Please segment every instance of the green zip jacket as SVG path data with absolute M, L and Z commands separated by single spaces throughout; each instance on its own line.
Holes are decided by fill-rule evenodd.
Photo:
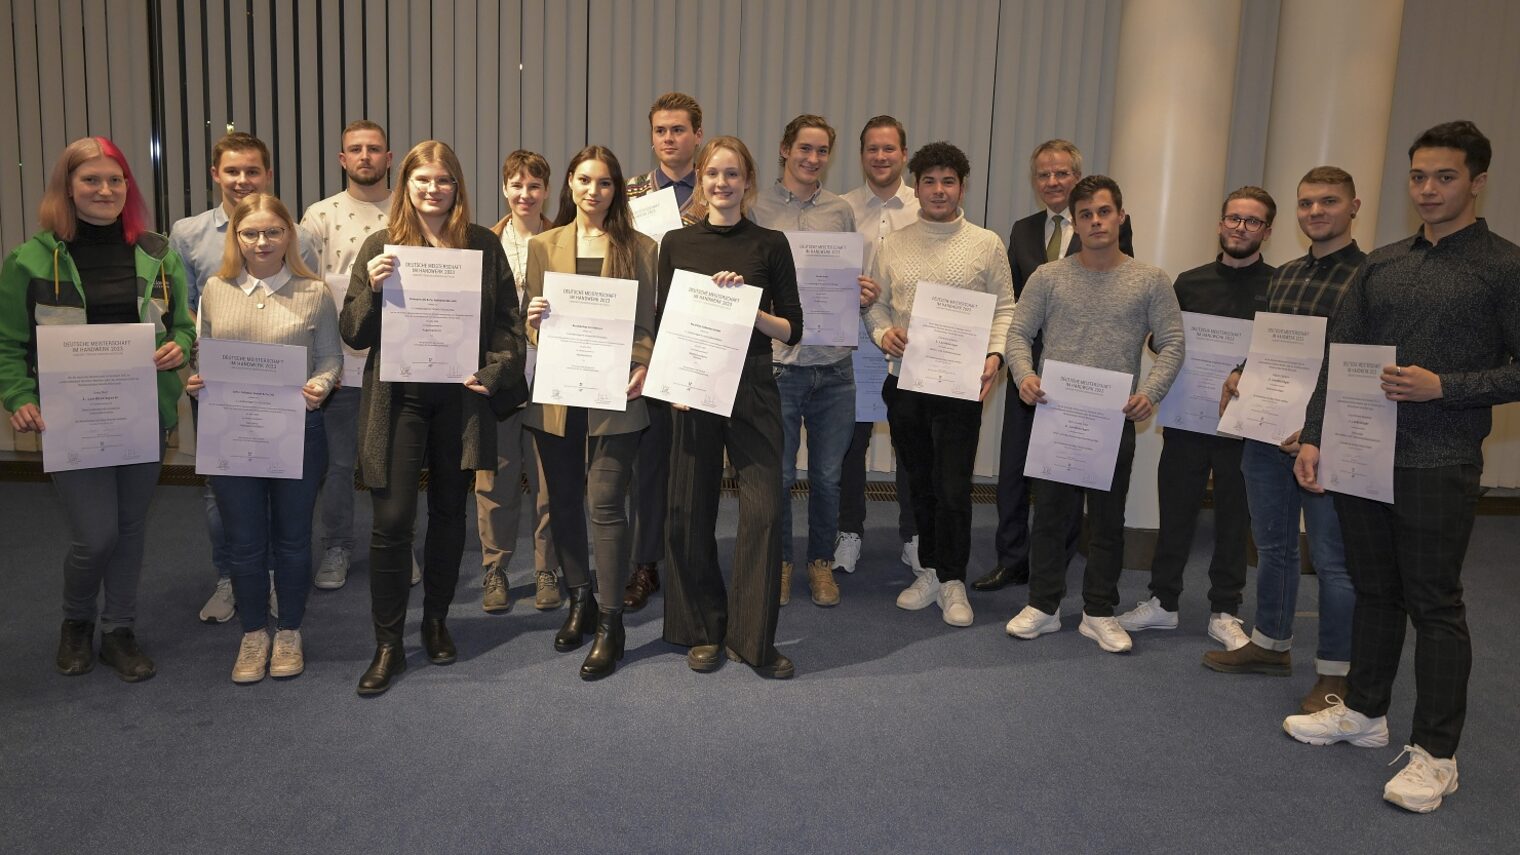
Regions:
M 10 413 L 29 403 L 40 405 L 37 376 L 37 346 L 34 328 L 39 324 L 85 324 L 85 294 L 67 246 L 46 229 L 38 233 L 7 256 L 0 271 L 0 402 Z M 144 231 L 135 246 L 135 263 L 140 293 L 140 320 L 156 325 L 156 348 L 172 340 L 180 345 L 188 360 L 194 341 L 194 326 L 187 303 L 185 273 L 180 257 L 169 248 L 167 237 Z M 160 424 L 165 431 L 177 423 L 177 401 L 184 387 L 176 369 L 157 372 Z

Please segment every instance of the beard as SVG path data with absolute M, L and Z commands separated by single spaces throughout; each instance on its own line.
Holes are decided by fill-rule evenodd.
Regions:
M 345 171 L 348 181 L 361 186 L 373 186 L 385 180 L 388 176 L 388 170 L 375 170 L 374 174 L 369 177 L 357 175 L 353 172 Z
M 1238 248 L 1232 248 L 1222 235 L 1219 239 L 1219 244 L 1222 251 L 1229 256 L 1238 260 L 1248 258 L 1255 254 L 1259 251 L 1262 241 L 1258 239 L 1252 239 L 1248 238 L 1248 242 L 1244 247 Z

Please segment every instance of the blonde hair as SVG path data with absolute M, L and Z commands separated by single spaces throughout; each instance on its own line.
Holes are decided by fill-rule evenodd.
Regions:
M 286 246 L 284 262 L 294 276 L 303 279 L 318 279 L 301 258 L 299 232 L 288 210 L 278 198 L 272 195 L 259 193 L 246 196 L 234 209 L 229 219 L 227 237 L 221 266 L 216 275 L 224 281 L 233 282 L 244 269 L 244 260 L 237 232 L 243 221 L 255 213 L 264 212 L 273 214 L 280 219 L 291 238 Z
M 741 200 L 741 214 L 748 214 L 758 193 L 755 161 L 746 145 L 737 137 L 725 135 L 713 138 L 703 145 L 696 160 L 696 186 L 694 190 L 694 210 L 704 217 L 707 210 L 707 202 L 702 186 L 702 175 L 708 163 L 718 150 L 727 150 L 736 154 L 740 159 L 745 172 L 746 188 Z
M 456 182 L 454 202 L 437 237 L 447 248 L 468 248 L 468 227 L 471 222 L 468 196 L 461 164 L 453 150 L 445 143 L 434 139 L 416 144 L 404 157 L 399 170 L 399 192 L 393 193 L 388 228 L 390 243 L 423 247 L 427 242 L 420 217 L 410 199 L 410 180 L 412 172 L 426 165 L 441 164 Z

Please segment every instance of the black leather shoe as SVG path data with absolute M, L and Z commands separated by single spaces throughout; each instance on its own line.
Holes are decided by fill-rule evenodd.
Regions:
M 153 662 L 137 645 L 133 631 L 129 628 L 121 627 L 102 635 L 99 657 L 101 662 L 113 668 L 121 679 L 127 682 L 136 682 L 150 678 L 156 674 L 156 668 Z
M 373 660 L 367 670 L 362 674 L 358 684 L 357 693 L 362 696 L 370 696 L 382 694 L 389 688 L 392 680 L 406 670 L 406 656 L 401 644 L 380 643 L 377 647 Z
M 590 591 L 589 584 L 570 589 L 570 604 L 565 622 L 554 638 L 554 649 L 560 652 L 568 652 L 576 649 L 584 643 L 584 637 L 596 632 L 598 608 L 596 600 Z
M 624 607 L 630 611 L 636 611 L 644 607 L 652 593 L 659 592 L 660 586 L 656 563 L 641 563 L 636 566 L 625 588 L 623 599 Z
M 1009 585 L 1023 585 L 1029 582 L 1029 567 L 1028 562 L 1024 561 L 1011 566 L 996 565 L 990 572 L 976 580 L 972 584 L 972 588 L 977 591 L 988 592 L 999 590 Z
M 687 656 L 687 665 L 694 671 L 704 673 L 716 671 L 721 665 L 722 660 L 720 653 L 721 646 L 717 644 L 696 645 L 689 649 Z
M 68 676 L 76 676 L 84 674 L 92 670 L 94 662 L 94 652 L 92 647 L 95 624 L 91 621 L 64 619 L 62 625 L 56 661 L 56 667 L 59 673 Z
M 793 662 L 774 648 L 771 648 L 767 664 L 751 666 L 758 675 L 770 679 L 789 679 L 795 675 L 795 667 Z M 725 648 L 725 653 L 730 660 L 743 663 L 742 657 L 730 648 Z
M 616 662 L 624 658 L 625 634 L 622 608 L 610 609 L 603 608 L 600 612 L 598 624 L 590 651 L 580 669 L 580 675 L 583 680 L 596 680 L 611 675 L 616 669 Z
M 422 623 L 421 636 L 424 648 L 430 662 L 436 665 L 446 665 L 454 663 L 457 658 L 457 650 L 443 618 L 425 618 Z

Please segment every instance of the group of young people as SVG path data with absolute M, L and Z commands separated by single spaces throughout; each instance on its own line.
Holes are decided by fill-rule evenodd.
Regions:
M 580 675 L 591 681 L 612 674 L 623 656 L 625 610 L 641 608 L 664 584 L 664 636 L 702 673 L 738 660 L 766 677 L 790 678 L 796 666 L 774 646 L 779 608 L 790 600 L 794 561 L 790 501 L 803 434 L 809 475 L 805 572 L 811 601 L 825 608 L 841 601 L 836 572 L 854 572 L 861 554 L 870 421 L 856 421 L 856 373 L 860 357 L 887 360 L 881 392 L 896 456 L 902 558 L 914 571 L 896 605 L 909 611 L 937 605 L 944 622 L 965 627 L 974 620 L 966 583 L 971 541 L 971 483 L 984 399 L 1008 371 L 998 492 L 997 566 L 970 586 L 974 591 L 1029 584 L 1028 604 L 1007 622 L 1006 633 L 1026 640 L 1059 630 L 1068 567 L 1086 512 L 1089 533 L 1079 633 L 1116 654 L 1132 649 L 1131 632 L 1173 628 L 1198 510 L 1211 480 L 1216 520 L 1208 633 L 1226 648 L 1203 657 L 1220 672 L 1288 675 L 1300 561 L 1296 550 L 1301 509 L 1321 592 L 1318 681 L 1284 728 L 1297 740 L 1387 745 L 1387 708 L 1407 620 L 1416 630 L 1418 688 L 1409 764 L 1386 786 L 1385 797 L 1412 810 L 1433 810 L 1456 787 L 1455 758 L 1471 661 L 1460 577 L 1492 405 L 1520 399 L 1520 249 L 1490 232 L 1474 210 L 1492 156 L 1488 140 L 1467 121 L 1423 133 L 1411 148 L 1410 193 L 1425 225 L 1413 238 L 1364 254 L 1350 237 L 1357 206 L 1354 179 L 1334 166 L 1305 174 L 1294 202 L 1308 255 L 1275 270 L 1260 257 L 1277 204 L 1261 187 L 1243 187 L 1227 195 L 1217 226 L 1220 254 L 1174 280 L 1134 257 L 1122 191 L 1113 178 L 1083 174 L 1081 152 L 1064 139 L 1038 145 L 1030 158 L 1030 177 L 1043 209 L 1015 224 L 1009 242 L 965 220 L 966 155 L 950 143 L 934 142 L 909 155 L 904 127 L 890 116 L 873 117 L 859 134 L 863 185 L 841 197 L 822 189 L 836 131 L 820 115 L 798 115 L 782 132 L 779 179 L 768 188 L 748 147 L 732 135 L 704 139 L 701 106 L 684 93 L 665 93 L 649 109 L 652 148 L 658 164 L 648 173 L 626 176 L 618 157 L 593 144 L 571 156 L 560 179 L 558 212 L 544 212 L 556 181 L 543 155 L 519 149 L 501 169 L 508 212 L 492 229 L 475 224 L 459 159 L 444 142 L 426 141 L 409 150 L 389 184 L 392 156 L 384 130 L 368 120 L 345 127 L 339 159 L 348 185 L 310 207 L 300 222 L 268 190 L 269 150 L 256 137 L 231 133 L 212 152 L 212 175 L 223 202 L 174 226 L 169 239 L 146 230 L 146 207 L 123 155 L 99 136 L 72 142 L 59 157 L 40 206 L 43 229 L 7 258 L 0 274 L 0 396 L 18 432 L 47 429 L 45 402 L 38 400 L 36 326 L 79 323 L 154 323 L 158 415 L 164 438 L 176 424 L 179 395 L 205 389 L 194 360 L 199 338 L 301 345 L 307 349 L 304 475 L 298 479 L 208 477 L 207 520 L 219 580 L 200 617 L 212 623 L 237 615 L 243 631 L 231 678 L 240 683 L 298 675 L 305 666 L 300 631 L 309 590 L 341 588 L 353 550 L 356 466 L 373 499 L 369 576 L 376 652 L 357 684 L 360 695 L 383 694 L 407 666 L 402 640 L 410 585 L 424 586 L 421 638 L 429 662 L 446 666 L 458 657 L 447 623 L 465 546 L 467 495 L 474 491 L 479 512 L 483 609 L 505 612 L 512 605 L 505 574 L 516 547 L 525 478 L 531 494 L 536 607 L 569 604 L 555 649 L 570 652 L 591 641 Z M 1324 376 L 1300 432 L 1281 445 L 1167 429 L 1158 473 L 1161 525 L 1147 600 L 1118 615 L 1122 530 L 1137 424 L 1151 418 L 1185 359 L 1182 311 L 1249 319 L 1257 310 L 1328 317 L 1331 342 L 1397 344 L 1380 382 L 1389 399 L 1399 402 L 1396 491 L 1392 504 L 1323 492 L 1316 463 L 1323 425 Z M 83 675 L 98 658 L 126 681 L 149 678 L 156 671 L 133 634 L 147 513 L 159 462 L 54 473 L 70 535 L 57 670 Z M 383 284 L 398 268 L 386 245 L 479 250 L 482 258 L 479 365 L 460 385 L 380 380 Z M 556 308 L 543 296 L 546 273 L 624 279 L 638 289 L 624 411 L 529 402 L 534 352 L 542 323 Z M 729 417 L 665 403 L 642 394 L 676 270 L 711 277 L 711 288 L 752 285 L 762 292 Z M 1022 475 L 1047 359 L 1124 372 L 1133 377 L 1113 481 L 1108 490 L 1087 489 Z M 994 307 L 976 401 L 898 387 L 920 281 L 991 295 Z M 792 249 L 783 231 L 862 232 L 866 246 L 859 280 L 862 349 L 801 344 L 804 317 Z M 637 230 L 629 199 L 671 188 L 684 225 L 656 241 Z M 730 466 L 738 488 L 737 536 L 727 585 L 716 539 L 721 478 Z M 1260 564 L 1255 626 L 1248 637 L 1238 616 L 1246 574 L 1246 532 L 1254 534 Z M 415 556 L 418 481 L 427 470 L 427 523 L 420 563 Z M 323 560 L 313 573 L 313 518 L 319 516 Z M 1225 381 L 1220 408 L 1234 395 L 1240 373 Z

